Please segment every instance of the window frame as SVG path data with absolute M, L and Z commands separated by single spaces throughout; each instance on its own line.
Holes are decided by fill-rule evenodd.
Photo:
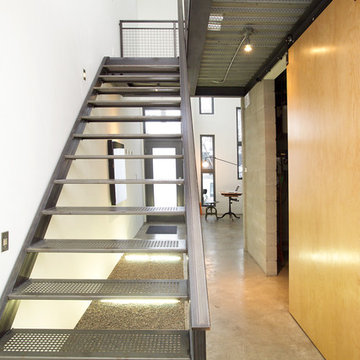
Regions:
M 199 97 L 199 113 L 202 115 L 213 115 L 214 113 L 214 97 L 208 96 L 203 96 Z M 203 112 L 202 110 L 201 99 L 205 99 L 203 98 L 210 98 L 211 100 L 211 112 Z
M 236 107 L 236 147 L 237 167 L 237 179 L 242 181 L 243 177 L 243 170 L 241 173 L 239 170 L 240 165 L 243 166 L 243 160 L 242 162 L 243 157 L 241 157 L 241 165 L 240 163 L 239 152 L 239 148 L 241 148 L 241 155 L 243 150 L 242 141 L 242 137 L 243 133 L 242 128 L 242 111 L 241 107 Z M 241 134 L 241 139 L 239 142 L 239 122 L 240 120 Z
M 215 163 L 215 135 L 211 134 L 201 134 L 200 137 L 200 167 L 201 187 L 201 195 L 200 193 L 201 199 L 201 205 L 204 206 L 203 185 L 203 174 L 212 174 L 213 176 L 213 202 L 216 202 L 216 184 Z M 214 160 L 212 169 L 209 169 L 203 168 L 202 164 L 203 160 L 202 151 L 202 138 L 204 137 L 211 137 L 212 139 L 212 146 L 213 144 L 212 150 L 213 148 L 212 155 Z

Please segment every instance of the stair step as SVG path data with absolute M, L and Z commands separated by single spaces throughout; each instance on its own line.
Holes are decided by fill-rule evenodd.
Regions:
M 160 252 L 186 252 L 186 240 L 138 240 L 134 239 L 128 240 L 107 240 L 103 239 L 83 240 L 66 240 L 55 239 L 51 240 L 41 240 L 28 247 L 27 252 L 68 253 L 113 253 L 136 252 L 145 252 L 149 253 Z
M 155 101 L 157 100 L 149 101 L 122 101 L 100 100 L 91 100 L 87 102 L 89 103 L 88 104 L 94 107 L 148 107 L 146 108 L 155 107 L 164 107 L 179 108 L 181 101 L 182 100 L 163 100 Z
M 65 159 L 72 160 L 89 159 L 93 160 L 104 159 L 129 159 L 127 160 L 134 159 L 183 159 L 183 155 L 65 155 Z
M 133 74 L 135 75 L 100 75 L 99 77 L 102 81 L 109 82 L 163 82 L 179 82 L 179 78 L 180 78 L 178 74 L 170 75 L 137 75 Z
M 171 122 L 173 121 L 178 122 L 176 121 L 181 121 L 181 116 L 170 116 L 166 117 L 162 116 L 83 116 L 82 119 L 83 121 L 94 122 L 148 122 L 155 121 L 155 122 L 162 121 Z
M 185 215 L 185 207 L 118 207 L 112 206 L 114 207 L 54 207 L 43 210 L 42 213 L 44 215 L 143 215 L 166 216 Z
M 122 65 L 118 64 L 120 65 L 104 65 L 103 68 L 104 68 L 111 72 L 178 72 L 179 70 L 179 66 L 177 65 Z
M 180 134 L 74 134 L 73 137 L 76 138 L 85 140 L 100 139 L 178 139 L 182 137 L 182 135 Z
M 177 87 L 95 87 L 94 90 L 99 94 L 125 94 L 130 95 L 128 94 L 143 95 L 153 95 L 151 96 L 169 94 L 173 95 L 179 94 L 181 88 Z
M 165 359 L 190 360 L 189 337 L 188 331 L 180 330 L 176 331 L 166 330 L 151 331 L 147 330 L 80 330 L 48 329 L 11 329 L 0 340 L 0 359 L 49 359 L 53 358 L 58 360 L 75 359 L 88 360 L 99 359 L 114 360 Z
M 157 184 L 176 184 L 180 185 L 184 183 L 184 179 L 161 180 L 153 179 L 58 179 L 53 182 L 56 184 L 144 184 L 148 185 Z
M 145 298 L 157 298 L 161 299 L 166 298 L 187 298 L 187 280 L 99 280 L 47 279 L 29 279 L 12 291 L 8 297 L 11 300 L 90 300 L 113 299 L 136 298 L 136 299 Z

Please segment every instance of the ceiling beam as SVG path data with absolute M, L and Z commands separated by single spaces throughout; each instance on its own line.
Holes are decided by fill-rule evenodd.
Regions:
M 190 2 L 189 21 L 188 38 L 187 55 L 188 73 L 190 85 L 190 94 L 192 97 L 195 93 L 198 77 L 200 70 L 200 66 L 203 50 L 205 43 L 209 17 L 211 9 L 212 0 L 193 0 Z
M 240 97 L 245 96 L 245 89 L 244 87 L 218 86 L 198 86 L 196 89 L 195 96 L 206 96 L 227 97 Z
M 291 30 L 276 49 L 272 53 L 260 68 L 245 86 L 245 93 L 249 92 L 256 83 L 262 80 L 264 77 L 286 53 L 291 45 L 302 35 L 311 24 L 322 12 L 331 2 L 333 0 L 319 0 L 321 1 L 316 1 L 309 7 L 295 24 Z

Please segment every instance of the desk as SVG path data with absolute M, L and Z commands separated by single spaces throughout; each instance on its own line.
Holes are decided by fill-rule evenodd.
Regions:
M 229 215 L 231 219 L 233 215 L 236 218 L 241 218 L 237 216 L 236 215 L 236 214 L 232 212 L 231 207 L 232 202 L 234 201 L 238 202 L 240 200 L 236 199 L 243 194 L 242 193 L 236 192 L 221 192 L 221 195 L 228 198 L 229 202 L 229 207 L 228 212 L 224 213 L 221 217 L 218 218 L 222 218 L 227 215 Z

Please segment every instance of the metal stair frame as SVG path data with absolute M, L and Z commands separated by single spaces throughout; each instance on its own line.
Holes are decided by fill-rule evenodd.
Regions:
M 13 288 L 20 285 L 29 278 L 37 257 L 37 253 L 28 253 L 26 250 L 35 240 L 44 237 L 50 222 L 51 216 L 42 213 L 47 208 L 56 206 L 58 200 L 63 186 L 62 184 L 55 184 L 54 181 L 59 178 L 66 178 L 70 168 L 72 161 L 65 158 L 65 155 L 74 155 L 81 140 L 79 139 L 74 139 L 74 134 L 83 132 L 86 126 L 86 122 L 82 121 L 82 117 L 90 114 L 92 108 L 88 103 L 91 98 L 96 95 L 94 88 L 101 85 L 101 81 L 99 77 L 103 69 L 104 64 L 108 61 L 109 57 L 104 57 L 95 76 L 80 110 L 54 171 L 38 208 L 23 245 L 20 251 L 7 283 L 0 299 L 0 337 L 10 329 L 14 320 L 19 304 L 18 300 L 8 300 L 8 295 Z
M 186 47 L 184 22 L 182 11 L 182 0 L 178 0 L 180 65 L 180 86 L 183 146 L 184 152 L 185 214 L 187 229 L 187 237 L 190 310 L 190 352 L 192 360 L 206 360 L 206 352 L 205 332 L 210 328 L 210 322 L 203 243 L 199 209 L 199 193 L 196 175 L 195 152 L 188 83 L 186 56 Z M 126 58 L 126 59 L 105 57 L 102 62 L 80 110 L 39 206 L 4 290 L 0 300 L 0 337 L 11 329 L 19 304 L 19 300 L 9 300 L 8 297 L 15 287 L 22 285 L 29 278 L 38 254 L 36 251 L 26 251 L 29 247 L 44 237 L 53 214 L 45 209 L 55 208 L 64 184 L 54 182 L 58 179 L 66 179 L 82 136 L 76 137 L 83 133 L 89 118 L 90 113 L 93 108 L 93 99 L 99 93 L 98 89 L 102 83 L 102 77 L 109 72 L 109 66 L 127 64 L 131 61 L 135 65 L 146 64 L 147 59 Z M 169 60 L 156 59 L 153 65 L 176 64 L 177 59 Z

